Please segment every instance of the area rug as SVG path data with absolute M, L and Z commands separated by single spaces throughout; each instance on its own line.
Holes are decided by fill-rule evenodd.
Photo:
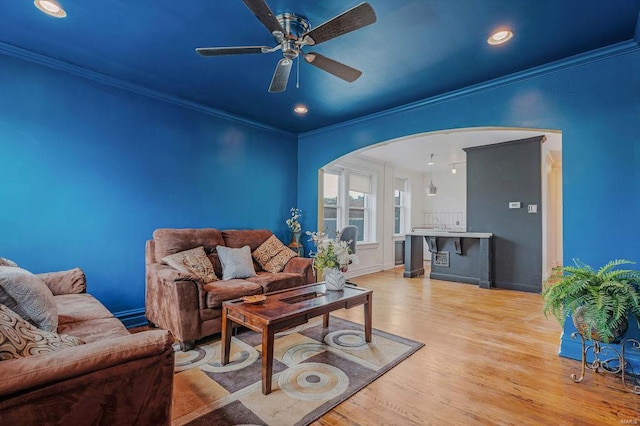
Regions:
M 176 346 L 176 370 L 174 387 L 173 425 L 180 425 L 304 425 L 312 422 L 351 396 L 421 348 L 424 344 L 374 329 L 371 342 L 366 344 L 362 325 L 331 316 L 329 328 L 323 329 L 321 316 L 303 325 L 278 334 L 275 341 L 272 392 L 268 395 L 261 394 L 261 334 L 246 330 L 232 337 L 230 363 L 224 366 L 220 364 L 221 343 L 219 339 L 199 344 L 193 351 L 180 352 Z

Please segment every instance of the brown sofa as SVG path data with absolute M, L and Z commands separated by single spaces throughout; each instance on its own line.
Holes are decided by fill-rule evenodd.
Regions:
M 147 240 L 145 252 L 146 276 L 146 316 L 149 321 L 159 327 L 171 331 L 180 344 L 182 350 L 189 350 L 197 340 L 221 331 L 222 302 L 248 295 L 258 294 L 290 288 L 315 282 L 312 266 L 312 260 L 308 258 L 294 257 L 289 260 L 283 271 L 276 273 L 265 272 L 256 261 L 254 266 L 257 276 L 241 279 L 221 280 L 206 284 L 194 280 L 187 275 L 162 262 L 163 257 L 202 246 L 214 267 L 215 272 L 218 278 L 222 277 L 222 268 L 216 249 L 219 245 L 232 248 L 240 248 L 248 244 L 252 252 L 273 234 L 268 230 L 219 230 L 210 228 L 196 229 L 165 229 L 154 230 L 153 240 Z
M 38 275 L 53 292 L 58 314 L 58 333 L 74 336 L 83 340 L 85 344 L 48 353 L 0 361 L 0 423 L 11 425 L 170 425 L 174 366 L 173 337 L 165 330 L 154 330 L 131 334 L 97 299 L 86 293 L 85 275 L 80 268 L 72 270 Z

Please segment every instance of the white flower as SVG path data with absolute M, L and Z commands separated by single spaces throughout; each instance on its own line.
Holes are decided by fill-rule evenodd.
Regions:
M 305 233 L 310 236 L 316 248 L 313 265 L 316 269 L 321 270 L 327 268 L 334 268 L 345 269 L 351 263 L 358 263 L 357 255 L 350 253 L 349 241 L 341 241 L 338 236 L 334 239 L 327 238 L 324 232 L 309 232 Z
M 302 210 L 297 208 L 292 208 L 290 209 L 291 217 L 285 221 L 290 230 L 295 233 L 297 232 L 301 232 L 301 224 L 300 224 L 298 219 L 302 216 Z

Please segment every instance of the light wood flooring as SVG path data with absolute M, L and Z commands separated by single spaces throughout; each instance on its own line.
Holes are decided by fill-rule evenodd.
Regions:
M 316 426 L 339 425 L 622 425 L 640 425 L 640 396 L 624 390 L 619 378 L 587 371 L 583 382 L 576 384 L 569 378 L 572 373 L 579 374 L 580 362 L 558 356 L 561 328 L 554 318 L 546 319 L 542 313 L 542 300 L 539 294 L 494 289 L 486 290 L 473 285 L 434 280 L 424 277 L 408 279 L 402 277 L 402 267 L 354 278 L 352 282 L 373 290 L 373 327 L 425 343 L 423 348 L 332 410 L 312 425 Z M 362 307 L 330 314 L 363 324 Z
M 624 390 L 618 377 L 587 372 L 583 382 L 576 384 L 570 378 L 570 373 L 579 373 L 580 362 L 557 356 L 561 329 L 554 318 L 546 319 L 542 313 L 542 301 L 539 294 L 494 289 L 488 290 L 472 285 L 418 278 L 404 279 L 401 267 L 391 270 L 353 278 L 358 285 L 374 290 L 373 307 L 373 327 L 425 343 L 423 348 L 318 420 L 312 425 L 488 425 L 640 425 L 640 396 Z M 336 316 L 363 323 L 362 308 L 337 311 Z

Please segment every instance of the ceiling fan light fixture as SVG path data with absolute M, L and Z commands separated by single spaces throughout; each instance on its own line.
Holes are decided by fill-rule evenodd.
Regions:
M 302 115 L 307 113 L 308 112 L 308 108 L 304 105 L 300 104 L 298 104 L 293 109 L 295 113 Z
M 53 17 L 60 18 L 64 18 L 67 16 L 66 12 L 59 3 L 55 0 L 35 0 L 34 4 L 39 10 L 48 15 Z
M 374 23 L 377 19 L 375 12 L 371 6 L 365 1 L 311 29 L 309 22 L 305 17 L 290 12 L 275 15 L 268 5 L 265 0 L 243 0 L 245 5 L 274 37 L 276 45 L 272 47 L 268 46 L 233 46 L 196 48 L 196 52 L 204 57 L 247 54 L 260 54 L 271 53 L 281 49 L 283 57 L 276 66 L 268 91 L 272 93 L 285 92 L 293 58 L 298 58 L 301 53 L 306 62 L 351 84 L 361 76 L 361 71 L 317 53 L 302 51 L 303 47 L 316 45 L 336 38 Z M 54 0 L 35 0 L 39 1 L 56 1 Z
M 498 45 L 503 44 L 510 40 L 513 36 L 514 35 L 512 31 L 508 30 L 501 30 L 494 32 L 487 40 L 488 44 L 493 45 Z

